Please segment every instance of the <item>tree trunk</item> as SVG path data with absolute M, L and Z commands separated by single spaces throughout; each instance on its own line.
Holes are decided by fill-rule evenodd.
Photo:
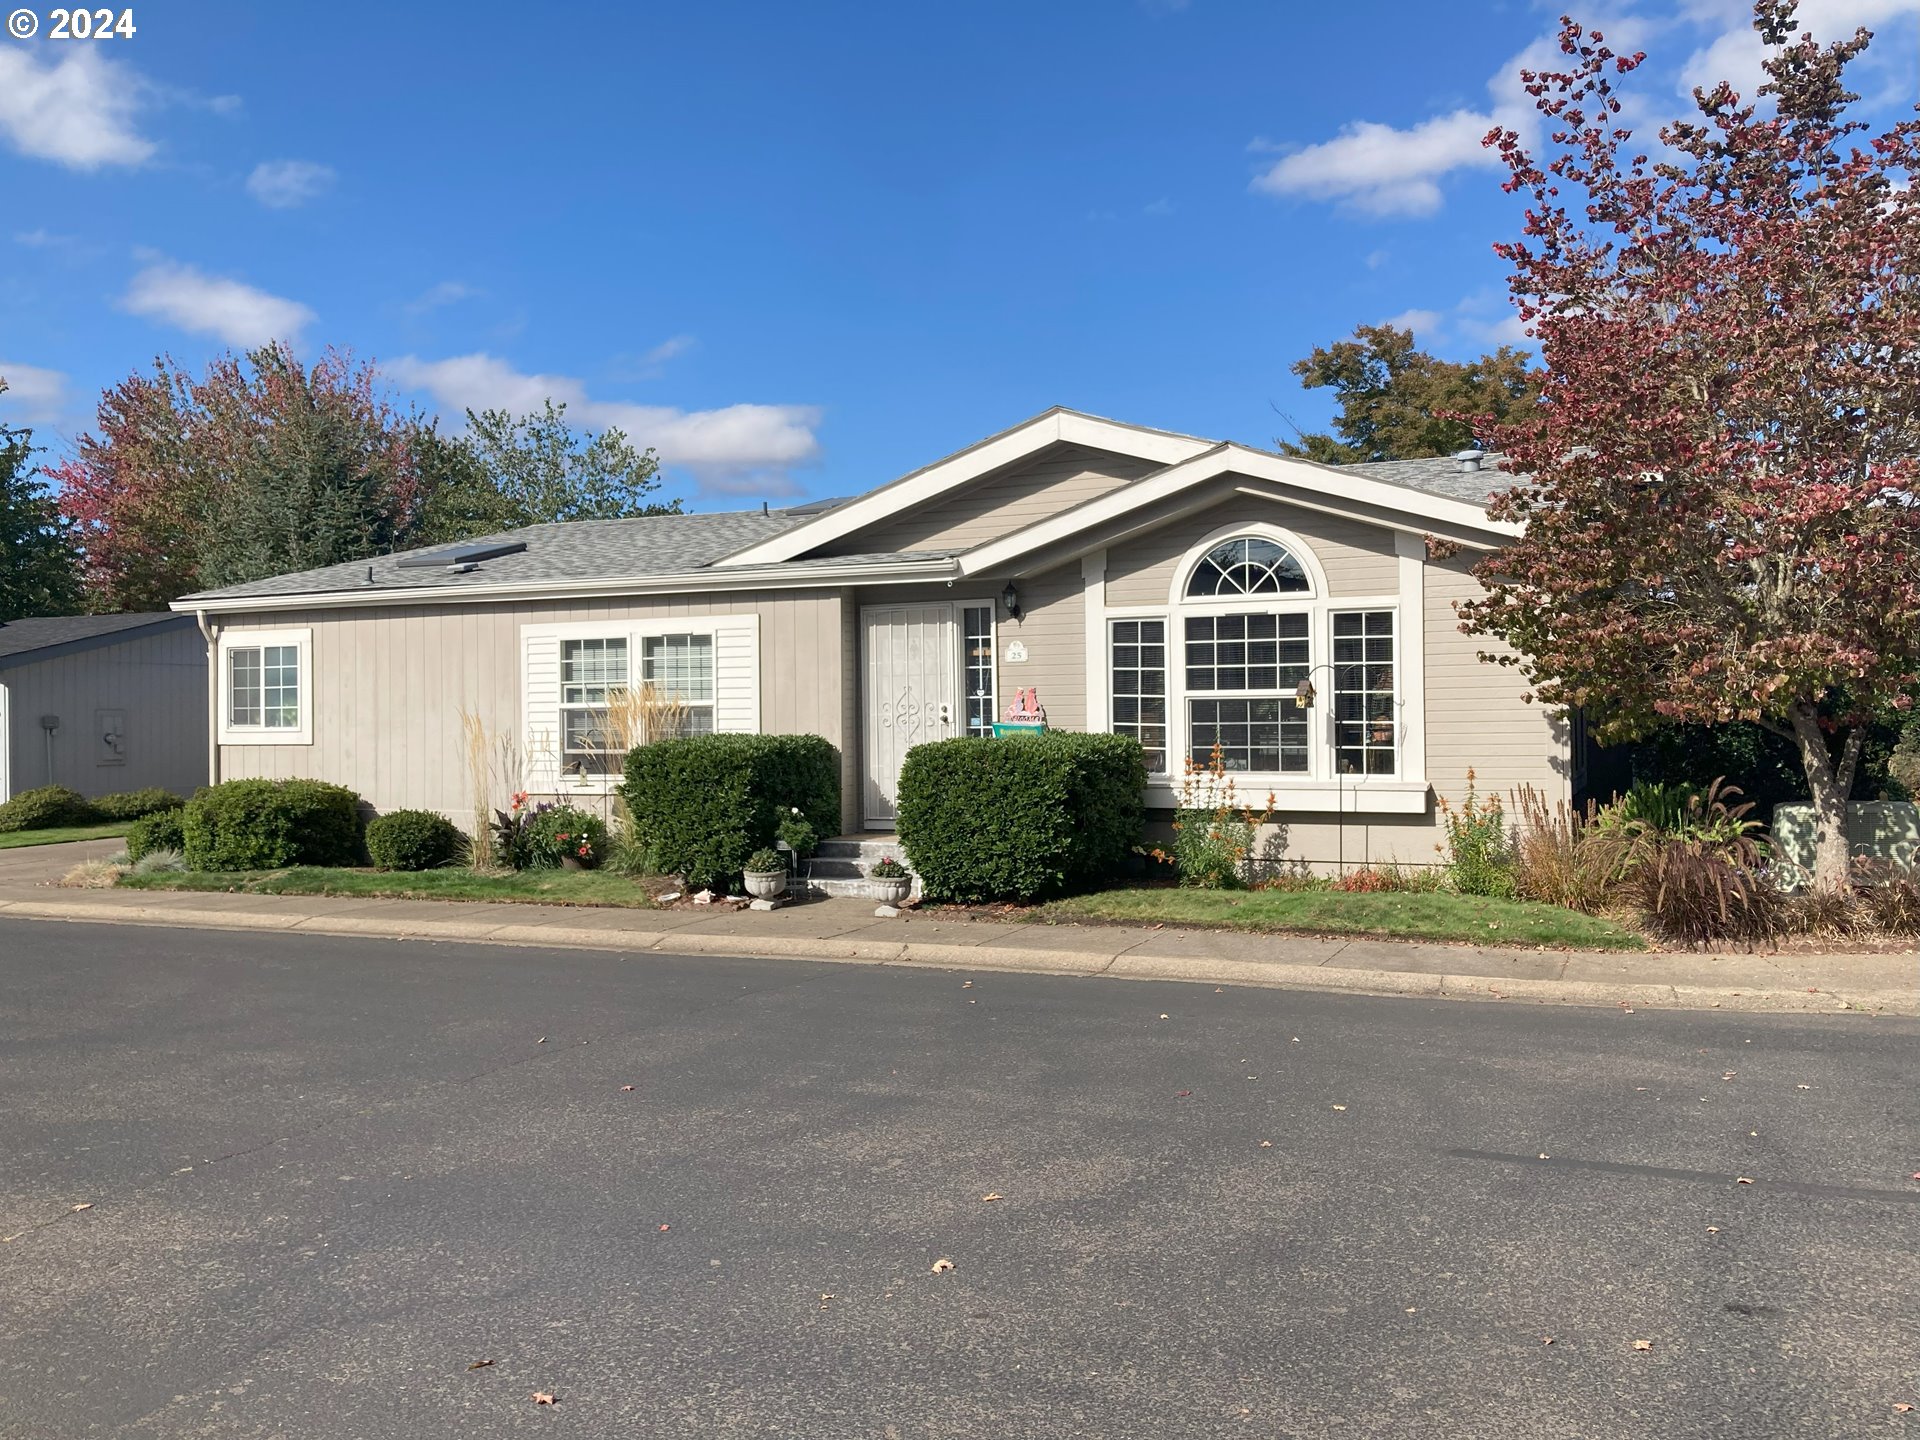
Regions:
M 1865 727 L 1856 726 L 1848 734 L 1836 763 L 1813 704 L 1799 701 L 1790 710 L 1790 718 L 1810 792 L 1814 824 L 1815 849 L 1812 888 L 1826 892 L 1845 891 L 1850 879 L 1847 809 L 1859 757 L 1866 735 Z

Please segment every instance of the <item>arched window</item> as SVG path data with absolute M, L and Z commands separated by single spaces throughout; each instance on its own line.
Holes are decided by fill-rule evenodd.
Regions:
M 1311 592 L 1311 585 L 1305 569 L 1292 553 L 1272 540 L 1258 537 L 1235 537 L 1213 547 L 1192 569 L 1185 592 L 1188 598 L 1222 597 Z

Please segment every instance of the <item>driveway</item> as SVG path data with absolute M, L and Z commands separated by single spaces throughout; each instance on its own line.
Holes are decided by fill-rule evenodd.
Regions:
M 1919 1024 L 1915 1020 L 1518 1007 L 1073 978 L 0 920 L 0 1347 L 0 1434 L 10 1437 L 741 1436 L 846 1437 L 1843 1437 L 1920 1433 L 1920 1304 L 1907 1265 L 1920 1240 Z

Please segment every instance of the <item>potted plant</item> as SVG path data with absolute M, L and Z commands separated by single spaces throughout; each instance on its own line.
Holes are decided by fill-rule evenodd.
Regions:
M 788 883 L 788 871 L 783 857 L 775 850 L 763 847 L 749 856 L 744 865 L 744 879 L 747 890 L 754 898 L 772 900 L 784 894 Z
M 907 899 L 912 885 L 912 874 L 898 859 L 887 855 L 869 868 L 868 875 L 875 885 L 878 897 L 883 904 L 897 906 Z

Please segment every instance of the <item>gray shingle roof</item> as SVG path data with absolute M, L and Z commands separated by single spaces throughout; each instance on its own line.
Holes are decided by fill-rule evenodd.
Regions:
M 1361 463 L 1348 466 L 1331 467 L 1337 470 L 1352 470 L 1369 478 L 1428 491 L 1483 506 L 1495 494 L 1513 485 L 1515 477 L 1498 468 L 1499 455 L 1489 453 L 1483 456 L 1478 470 L 1466 470 L 1450 456 L 1405 460 Z
M 48 617 L 19 619 L 0 624 L 0 662 L 28 663 L 41 652 L 63 647 L 73 647 L 86 642 L 102 642 L 155 625 L 191 623 L 185 618 L 166 611 L 108 615 Z
M 443 567 L 403 568 L 397 563 L 407 555 L 429 553 L 441 546 L 277 576 L 187 596 L 183 600 L 309 594 L 356 590 L 372 592 L 451 587 L 478 589 L 544 581 L 622 579 L 691 571 L 804 522 L 812 516 L 791 511 L 755 511 L 550 522 L 463 543 L 476 544 L 505 538 L 526 543 L 524 551 L 483 561 L 473 570 L 461 574 Z

